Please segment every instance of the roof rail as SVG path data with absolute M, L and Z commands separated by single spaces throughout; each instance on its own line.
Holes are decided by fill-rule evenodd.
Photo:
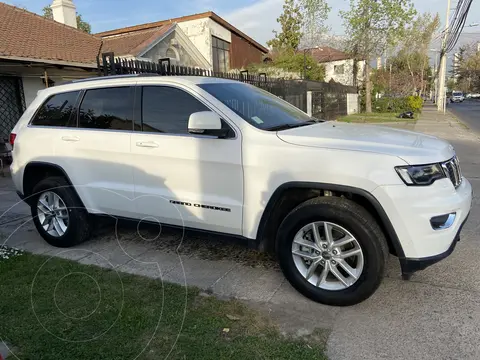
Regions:
M 79 83 L 93 81 L 107 80 L 114 79 L 130 78 L 139 77 L 143 77 L 160 76 L 159 74 L 153 73 L 145 73 L 141 74 L 136 74 L 116 75 L 104 76 L 87 78 L 85 79 L 73 80 L 69 83 Z

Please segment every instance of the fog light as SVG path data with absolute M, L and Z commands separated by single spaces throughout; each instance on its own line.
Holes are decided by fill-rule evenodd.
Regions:
M 441 216 L 432 217 L 430 221 L 431 225 L 434 230 L 441 230 L 450 228 L 453 224 L 455 220 L 456 216 L 456 213 L 449 213 L 451 214 L 439 215 Z

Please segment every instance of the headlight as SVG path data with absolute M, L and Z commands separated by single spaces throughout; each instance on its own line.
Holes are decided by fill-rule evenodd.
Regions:
M 428 164 L 430 165 L 407 166 L 403 166 L 395 167 L 395 169 L 399 175 L 406 185 L 429 185 L 439 179 L 446 178 L 446 176 L 440 164 Z

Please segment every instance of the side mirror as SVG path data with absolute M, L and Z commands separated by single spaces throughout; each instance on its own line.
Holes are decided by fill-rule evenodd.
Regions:
M 200 112 L 192 113 L 189 118 L 188 126 L 188 130 L 190 134 L 202 135 L 209 136 L 215 136 L 221 138 L 226 137 L 228 133 L 228 129 L 222 129 L 222 122 L 219 116 L 215 113 L 211 111 L 202 111 Z

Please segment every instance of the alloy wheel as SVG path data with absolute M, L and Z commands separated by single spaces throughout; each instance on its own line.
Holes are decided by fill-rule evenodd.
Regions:
M 69 222 L 69 216 L 68 209 L 60 196 L 54 192 L 50 191 L 46 191 L 40 195 L 37 204 L 37 212 L 38 220 L 45 231 L 50 235 L 54 237 L 60 237 L 64 235 L 68 228 Z
M 358 280 L 362 273 L 364 265 L 364 255 L 359 243 L 351 233 L 341 226 L 334 223 L 321 221 L 310 223 L 299 230 L 295 236 L 292 245 L 292 256 L 297 269 L 308 282 L 315 286 L 325 290 L 332 290 L 334 291 L 343 290 L 350 287 Z

